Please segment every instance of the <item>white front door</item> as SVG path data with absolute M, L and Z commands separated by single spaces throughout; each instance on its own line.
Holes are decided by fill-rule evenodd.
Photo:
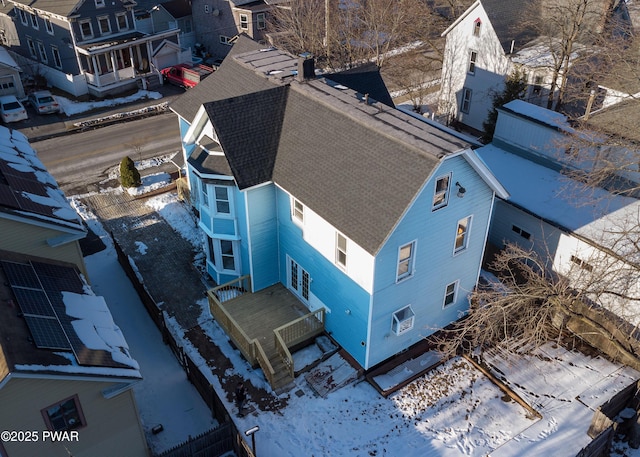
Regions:
M 309 296 L 310 278 L 309 273 L 299 266 L 300 265 L 287 255 L 288 267 L 288 288 L 294 292 L 305 304 L 309 305 Z

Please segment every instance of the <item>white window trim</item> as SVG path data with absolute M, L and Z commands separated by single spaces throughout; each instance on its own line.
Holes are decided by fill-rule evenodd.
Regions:
M 264 13 L 257 13 L 256 18 L 256 24 L 257 30 L 262 30 L 266 29 L 266 14 Z
M 96 8 L 100 8 L 105 7 L 105 0 L 95 0 L 95 4 Z
M 232 38 L 231 37 L 223 35 L 220 35 L 219 38 L 220 43 L 226 45 L 230 46 L 233 44 L 228 41 Z
M 33 12 L 30 13 L 30 22 L 33 29 L 39 30 L 39 24 L 37 15 Z
M 24 26 L 28 26 L 28 23 L 27 12 L 21 8 L 15 7 L 18 11 L 18 16 L 19 14 L 21 22 Z
M 335 264 L 344 270 L 347 268 L 348 258 L 348 238 L 336 230 L 335 245 Z M 340 246 L 340 238 L 344 239 L 344 250 Z M 343 254 L 344 258 L 344 262 L 340 262 L 340 254 Z
M 112 33 L 111 22 L 109 16 L 110 15 L 100 15 L 102 16 L 97 16 L 96 18 L 98 25 L 99 31 L 101 35 L 109 35 Z M 104 21 L 102 20 L 106 20 L 107 27 L 108 31 L 103 31 L 102 28 L 101 21 Z
M 244 13 L 240 13 L 242 14 L 239 14 L 239 25 L 241 30 L 249 30 L 249 26 L 250 22 L 249 19 L 249 15 Z
M 38 40 L 37 45 L 38 53 L 40 58 L 43 63 L 48 63 L 48 57 L 46 53 L 46 49 L 43 42 L 39 41 Z
M 467 250 L 469 245 L 470 233 L 472 225 L 473 216 L 469 214 L 469 216 L 459 219 L 456 224 L 454 242 L 454 255 L 457 255 Z M 456 244 L 458 237 L 458 227 L 462 221 L 467 220 L 467 225 L 464 233 L 464 237 L 463 246 L 456 248 Z
M 403 245 L 399 246 L 398 251 L 396 270 L 396 283 L 401 282 L 410 278 L 414 276 L 415 259 L 416 257 L 417 239 Z M 401 257 L 401 253 L 403 248 L 408 247 L 406 246 L 410 246 L 411 250 L 410 256 L 404 261 Z M 400 267 L 401 262 L 407 261 L 407 272 L 402 274 L 399 273 Z
M 234 213 L 234 208 L 232 190 L 232 186 L 212 185 L 213 190 L 211 206 L 212 214 L 217 217 L 221 217 L 232 218 Z M 222 188 L 226 190 L 227 194 L 227 200 L 218 199 L 216 192 L 216 188 Z M 229 212 L 222 212 L 218 211 L 218 201 L 223 202 L 227 202 L 229 207 Z
M 436 178 L 434 182 L 434 190 L 432 204 L 432 211 L 436 211 L 449 205 L 448 204 L 450 194 L 452 178 L 452 173 L 446 173 L 448 174 L 441 175 Z M 437 204 L 435 202 L 436 196 L 438 195 L 437 188 L 439 181 L 446 178 L 448 178 L 446 191 L 444 191 L 444 199 L 441 203 Z
M 51 49 L 53 58 L 53 62 L 55 67 L 61 69 L 62 67 L 62 62 L 59 50 L 56 46 L 51 45 Z M 56 60 L 56 56 L 57 54 L 58 58 Z
M 27 44 L 30 54 L 33 58 L 37 58 L 37 49 L 35 43 L 31 37 L 26 37 Z
M 83 40 L 90 39 L 94 37 L 93 27 L 90 19 L 86 19 L 78 21 L 79 30 Z M 85 35 L 83 31 L 82 25 L 85 24 L 89 24 L 90 34 L 91 35 Z
M 473 90 L 467 87 L 463 87 L 462 94 L 462 98 L 460 107 L 460 111 L 463 113 L 468 114 L 470 111 L 470 105 L 471 105 Z M 468 94 L 468 97 L 465 96 Z M 466 107 L 465 109 L 465 105 L 466 103 Z
M 54 30 L 53 25 L 48 17 L 43 18 L 43 19 L 45 26 L 46 31 L 51 35 L 54 35 Z
M 459 284 L 459 280 L 457 280 L 453 282 L 446 285 L 443 300 L 443 309 L 445 309 L 455 304 L 457 300 L 458 294 Z M 453 300 L 448 305 L 446 302 L 447 298 L 450 294 L 447 293 L 448 289 L 452 284 L 454 286 L 453 295 Z
M 118 28 L 119 31 L 122 31 L 129 30 L 129 25 L 128 14 L 126 13 L 121 12 L 115 14 L 116 20 L 116 24 Z M 125 28 L 120 26 L 120 21 L 118 20 L 123 16 L 126 24 Z
M 478 51 L 474 50 L 469 50 L 468 61 L 467 69 L 467 73 L 471 75 L 475 75 L 478 59 Z M 474 55 L 475 53 L 475 57 L 474 59 Z
M 239 243 L 235 240 L 222 239 L 209 237 L 210 242 L 213 246 L 213 252 L 209 252 L 209 260 L 216 272 L 223 274 L 238 274 L 240 270 L 240 262 Z M 222 243 L 223 241 L 231 243 L 234 263 L 234 269 L 232 270 L 224 268 L 222 249 Z M 206 248 L 210 251 L 208 243 Z
M 294 197 L 291 197 L 291 216 L 293 222 L 299 225 L 304 225 L 304 219 L 305 205 L 300 202 L 299 200 Z M 300 209 L 297 208 L 297 205 L 299 205 Z
M 404 307 L 394 312 L 392 315 L 391 331 L 396 335 L 399 336 L 413 329 L 415 320 L 415 314 L 410 304 Z M 401 320 L 400 316 L 405 313 L 405 311 L 410 315 Z

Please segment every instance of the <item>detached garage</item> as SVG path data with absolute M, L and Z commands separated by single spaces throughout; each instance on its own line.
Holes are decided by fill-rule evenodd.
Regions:
M 25 92 L 20 77 L 21 69 L 5 48 L 0 47 L 0 96 L 7 95 L 14 95 L 19 99 L 25 98 Z

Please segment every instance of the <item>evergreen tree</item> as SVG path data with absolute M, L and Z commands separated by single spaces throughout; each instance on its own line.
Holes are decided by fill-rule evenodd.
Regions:
M 122 159 L 120 166 L 120 181 L 122 186 L 126 188 L 137 187 L 141 185 L 141 179 L 140 174 L 136 168 L 134 163 L 130 157 L 126 156 L 126 157 Z
M 516 70 L 506 79 L 503 91 L 494 93 L 492 97 L 492 108 L 483 124 L 484 133 L 482 140 L 486 143 L 491 142 L 495 130 L 498 114 L 497 109 L 501 107 L 505 104 L 513 100 L 519 99 L 523 99 L 527 90 L 526 75 L 520 70 Z

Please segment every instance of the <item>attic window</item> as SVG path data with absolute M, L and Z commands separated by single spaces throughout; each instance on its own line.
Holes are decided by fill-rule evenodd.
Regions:
M 481 26 L 481 22 L 480 18 L 478 18 L 474 21 L 473 28 L 473 36 L 478 37 L 480 36 Z
M 95 0 L 95 6 L 99 8 L 104 7 L 105 5 L 105 0 Z

